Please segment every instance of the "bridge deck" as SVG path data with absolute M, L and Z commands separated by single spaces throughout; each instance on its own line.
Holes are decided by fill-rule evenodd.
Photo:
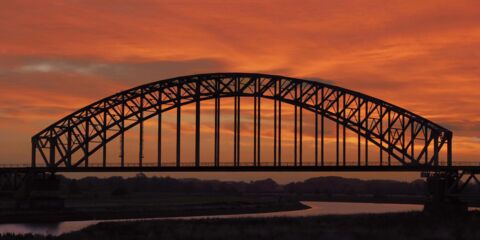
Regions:
M 38 167 L 34 168 L 30 167 L 0 167 L 0 172 L 27 172 L 31 171 L 42 172 L 57 172 L 61 173 L 76 172 L 163 172 L 432 172 L 439 171 L 443 172 L 450 171 L 464 171 L 480 173 L 480 166 L 466 165 L 460 166 L 441 166 L 437 167 L 425 166 L 197 166 L 199 167 L 191 166 L 142 166 L 124 166 L 104 167 L 100 166 L 82 167 L 73 168 L 61 167 L 52 168 L 42 167 Z

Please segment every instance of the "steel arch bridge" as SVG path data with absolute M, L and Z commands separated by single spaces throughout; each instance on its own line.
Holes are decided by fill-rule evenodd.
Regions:
M 181 171 L 185 170 L 196 171 L 217 169 L 222 170 L 312 170 L 317 171 L 340 170 L 393 170 L 397 171 L 410 170 L 422 171 L 448 168 L 452 166 L 452 131 L 409 111 L 376 98 L 361 93 L 320 82 L 273 75 L 245 73 L 212 73 L 179 77 L 158 81 L 123 91 L 95 102 L 63 118 L 32 137 L 32 151 L 31 168 L 52 171 L 166 171 L 170 170 Z M 210 100 L 215 101 L 214 116 L 214 164 L 207 164 L 200 161 L 201 144 L 200 133 L 201 101 Z M 252 162 L 240 162 L 241 108 L 241 100 L 245 97 L 254 98 L 254 129 Z M 220 101 L 224 98 L 234 98 L 234 107 L 233 156 L 229 159 L 220 159 Z M 273 157 L 268 164 L 261 160 L 261 99 L 271 99 L 274 103 L 274 116 Z M 181 107 L 190 104 L 195 105 L 195 135 L 194 162 L 189 163 L 182 162 L 181 127 L 182 116 Z M 170 110 L 176 111 L 176 136 L 175 161 L 173 165 L 162 162 L 162 114 Z M 285 103 L 294 106 L 294 160 L 292 165 L 282 161 L 282 107 Z M 144 133 L 144 121 L 154 117 L 158 119 L 158 151 L 155 165 L 143 163 Z M 310 111 L 315 115 L 314 146 L 314 163 L 303 162 L 303 111 Z M 125 162 L 125 132 L 136 126 L 140 128 L 138 162 L 133 165 Z M 333 121 L 336 126 L 336 140 L 335 163 L 327 164 L 325 160 L 324 145 L 325 139 L 324 119 Z M 355 133 L 358 139 L 356 165 L 346 164 L 345 130 Z M 107 158 L 107 144 L 116 138 L 120 138 L 120 164 L 110 163 Z M 379 162 L 373 164 L 369 161 L 369 145 L 379 148 Z M 89 162 L 89 158 L 97 151 L 102 151 L 102 163 L 94 165 Z

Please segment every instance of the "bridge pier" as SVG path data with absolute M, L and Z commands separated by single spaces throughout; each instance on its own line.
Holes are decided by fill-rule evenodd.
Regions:
M 434 215 L 450 216 L 451 215 L 466 214 L 468 211 L 468 204 L 459 198 L 465 184 L 461 182 L 461 175 L 456 171 L 446 171 L 444 172 L 422 173 L 422 177 L 427 177 L 427 194 L 428 198 L 424 205 L 423 213 Z

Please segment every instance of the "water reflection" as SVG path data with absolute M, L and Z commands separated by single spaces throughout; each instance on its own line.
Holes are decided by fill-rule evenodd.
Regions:
M 338 214 L 381 213 L 415 211 L 421 211 L 424 205 L 396 204 L 357 203 L 322 202 L 301 202 L 310 207 L 309 209 L 292 211 L 287 211 L 267 213 L 243 214 L 219 215 L 205 216 L 183 217 L 151 218 L 130 219 L 108 220 L 73 221 L 68 221 L 50 224 L 0 224 L 0 233 L 32 234 L 49 235 L 58 235 L 69 232 L 80 230 L 86 227 L 102 222 L 130 221 L 147 220 L 176 219 L 194 219 L 217 218 L 242 218 L 251 217 L 255 218 L 264 217 L 293 217 L 312 216 Z

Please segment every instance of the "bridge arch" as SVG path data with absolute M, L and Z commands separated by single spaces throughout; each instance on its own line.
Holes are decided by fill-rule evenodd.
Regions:
M 199 116 L 200 102 L 211 99 L 217 100 L 227 97 L 235 97 L 235 121 L 237 125 L 241 97 L 253 97 L 255 101 L 255 114 L 260 114 L 260 98 L 273 99 L 275 106 L 287 103 L 312 112 L 318 117 L 329 119 L 354 132 L 360 137 L 375 145 L 406 167 L 422 165 L 428 166 L 451 165 L 452 151 L 452 135 L 451 131 L 409 111 L 365 94 L 320 82 L 273 75 L 245 73 L 212 73 L 178 77 L 154 82 L 123 91 L 95 102 L 63 118 L 32 137 L 32 167 L 42 166 L 54 169 L 58 167 L 75 168 L 88 166 L 89 156 L 103 148 L 103 168 L 108 166 L 105 147 L 109 142 L 118 137 L 123 141 L 125 131 L 139 125 L 142 130 L 146 120 L 170 110 L 177 109 L 177 118 L 181 118 L 180 107 L 187 104 L 196 104 L 196 115 Z M 176 164 L 180 166 L 180 156 L 179 131 L 177 131 L 177 155 Z M 235 166 L 239 161 L 239 147 L 237 142 L 234 149 Z M 201 148 L 195 147 L 195 166 L 200 166 L 198 155 Z M 446 154 L 444 164 L 439 161 L 440 153 Z M 218 150 L 216 145 L 215 162 L 219 164 Z M 73 159 L 74 153 L 81 153 L 79 159 Z M 139 165 L 142 166 L 142 154 L 140 149 Z M 196 138 L 199 134 L 199 125 L 196 124 Z M 123 157 L 120 165 L 124 165 Z M 159 159 L 158 167 L 162 167 Z M 142 139 L 139 147 L 142 149 Z M 318 130 L 315 134 L 317 139 Z

